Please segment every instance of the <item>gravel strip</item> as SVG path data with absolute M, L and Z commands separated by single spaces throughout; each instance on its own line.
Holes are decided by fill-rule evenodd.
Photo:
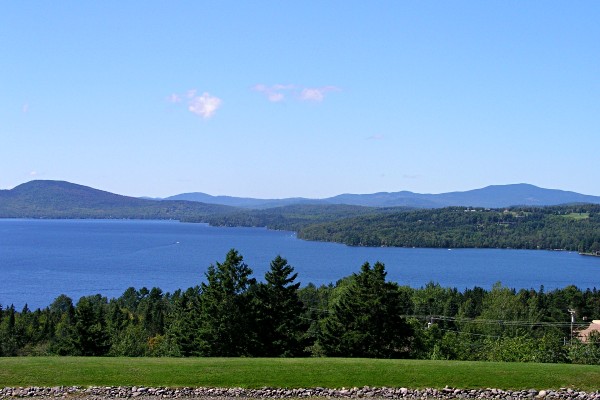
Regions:
M 600 400 L 600 391 L 590 392 L 577 391 L 569 388 L 563 388 L 559 390 L 534 390 L 466 389 L 458 389 L 446 387 L 442 389 L 374 388 L 370 387 L 331 389 L 323 388 L 293 389 L 271 388 L 252 389 L 234 388 L 172 388 L 164 387 L 150 388 L 133 386 L 135 387 L 44 387 L 6 388 L 0 389 L 0 399 L 13 399 L 31 397 L 47 399 L 60 398 L 96 400 L 105 399 L 122 399 L 139 398 L 136 400 L 184 399 L 223 400 L 236 400 L 270 398 L 277 399 L 293 399 L 319 397 L 336 399 L 357 398 L 390 399 L 487 399 L 524 400 L 537 399 Z

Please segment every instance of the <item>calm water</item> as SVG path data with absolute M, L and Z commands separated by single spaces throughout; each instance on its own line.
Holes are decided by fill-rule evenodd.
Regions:
M 548 290 L 574 284 L 581 288 L 600 287 L 600 258 L 583 256 L 567 252 L 479 249 L 452 249 L 356 248 L 338 244 L 300 241 L 292 233 L 255 228 L 217 228 L 202 224 L 189 224 L 167 221 L 74 220 L 0 220 L 0 305 L 14 304 L 19 310 L 26 302 L 32 308 L 48 306 L 59 294 L 66 294 L 76 301 L 82 296 L 99 293 L 109 297 L 119 297 L 127 287 L 161 287 L 165 292 L 200 284 L 208 265 L 223 260 L 229 248 L 237 248 L 258 279 L 262 279 L 272 259 L 279 253 L 294 266 L 302 283 L 328 284 L 357 271 L 365 261 L 385 263 L 389 280 L 418 288 L 431 281 L 461 290 L 475 286 L 490 288 L 496 281 L 513 288 L 539 288 L 542 284 Z

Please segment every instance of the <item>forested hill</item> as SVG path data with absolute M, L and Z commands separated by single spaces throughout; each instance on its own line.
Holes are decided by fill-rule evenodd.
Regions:
M 181 219 L 193 217 L 198 219 L 208 215 L 230 212 L 233 208 L 220 205 L 210 205 L 196 202 L 176 201 L 161 201 L 141 199 L 119 195 L 80 185 L 62 181 L 37 180 L 22 184 L 10 190 L 0 190 L 0 218 L 120 218 L 143 219 Z
M 380 215 L 409 209 L 400 207 L 387 209 L 381 208 L 336 204 L 324 205 L 310 204 L 292 205 L 261 210 L 245 210 L 241 209 L 231 213 L 210 216 L 204 219 L 204 220 L 212 225 L 223 226 L 266 227 L 270 229 L 281 230 L 298 231 L 306 227 L 311 225 L 341 220 L 353 217 L 376 214 Z
M 439 209 L 373 214 L 308 226 L 299 230 L 298 237 L 307 240 L 330 241 L 356 246 L 432 247 L 437 248 L 505 248 L 528 249 L 561 249 L 584 252 L 593 252 L 600 251 L 600 205 L 567 205 L 548 207 L 517 207 L 506 209 L 493 209 L 454 207 Z

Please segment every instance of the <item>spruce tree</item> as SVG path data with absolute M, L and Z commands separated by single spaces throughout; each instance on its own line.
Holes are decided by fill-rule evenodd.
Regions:
M 402 316 L 403 307 L 397 285 L 385 281 L 386 272 L 383 264 L 378 262 L 372 268 L 368 262 L 362 265 L 360 274 L 353 274 L 351 282 L 345 288 L 325 319 L 319 337 L 319 343 L 327 356 L 354 357 L 393 358 L 400 357 L 408 353 L 408 342 L 413 333 Z
M 79 301 L 75 310 L 75 329 L 77 333 L 77 345 L 81 355 L 88 356 L 98 356 L 105 355 L 108 351 L 110 347 L 110 340 L 105 315 L 105 308 L 107 300 L 99 295 L 82 297 Z
M 209 267 L 206 276 L 207 283 L 201 283 L 201 324 L 199 333 L 200 353 L 205 356 L 242 356 L 251 355 L 254 339 L 254 333 L 251 328 L 254 319 L 250 302 L 249 289 L 256 284 L 255 279 L 251 278 L 252 270 L 243 262 L 243 258 L 236 250 L 232 249 L 227 253 L 225 261 Z
M 199 333 L 201 325 L 200 319 L 202 314 L 200 287 L 196 286 L 192 288 L 188 288 L 184 293 L 178 290 L 173 294 L 171 312 L 166 325 L 167 329 L 165 335 L 177 349 L 173 352 L 184 356 L 196 356 L 201 354 L 200 350 Z
M 257 355 L 270 357 L 297 356 L 304 354 L 306 332 L 309 326 L 302 318 L 304 308 L 298 294 L 299 283 L 293 283 L 297 277 L 293 267 L 288 264 L 286 259 L 278 256 L 270 263 L 270 269 L 265 275 L 266 283 L 259 285 L 256 298 L 256 305 Z
M 71 299 L 65 295 L 61 295 L 49 306 L 49 316 L 54 327 L 54 332 L 50 344 L 50 352 L 57 355 L 69 356 L 82 355 L 77 344 L 78 339 L 75 327 L 75 308 Z

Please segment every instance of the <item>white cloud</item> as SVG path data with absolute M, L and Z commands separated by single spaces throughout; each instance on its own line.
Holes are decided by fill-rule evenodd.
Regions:
M 257 84 L 252 89 L 256 91 L 262 93 L 266 96 L 269 101 L 274 102 L 282 102 L 285 98 L 285 93 L 294 90 L 294 85 L 286 85 L 278 84 L 271 86 L 267 86 L 263 84 Z
M 188 92 L 189 102 L 188 110 L 193 113 L 203 117 L 205 119 L 211 118 L 222 104 L 222 100 L 218 97 L 212 96 L 207 92 L 205 92 L 200 96 L 196 96 L 194 91 L 192 91 Z M 190 92 L 194 93 L 190 96 Z
M 300 99 L 306 101 L 312 101 L 321 102 L 324 98 L 326 93 L 333 91 L 338 91 L 339 89 L 333 86 L 327 86 L 319 88 L 305 88 L 301 91 L 300 95 Z
M 310 89 L 306 88 L 308 89 L 303 89 L 299 97 L 303 100 L 318 101 L 322 101 L 324 97 L 324 94 L 321 90 L 317 89 Z
M 22 108 L 22 112 L 26 114 L 27 113 L 29 112 L 30 106 L 28 103 L 24 103 L 26 104 L 23 104 Z
M 196 89 L 192 89 L 183 94 L 178 94 L 174 93 L 166 97 L 166 100 L 171 103 L 180 103 L 187 99 L 187 107 L 189 111 L 206 119 L 211 118 L 221 106 L 222 100 L 215 96 L 211 96 L 207 91 L 198 97 Z

